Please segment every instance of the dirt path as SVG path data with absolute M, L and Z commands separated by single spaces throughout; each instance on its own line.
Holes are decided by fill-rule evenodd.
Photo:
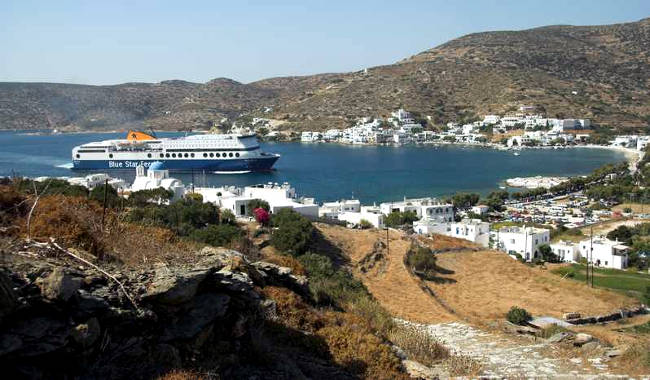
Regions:
M 383 251 L 387 253 L 382 262 L 378 263 L 375 270 L 362 274 L 358 269 L 356 274 L 377 300 L 390 312 L 397 317 L 412 321 L 424 323 L 431 323 L 452 321 L 457 318 L 450 314 L 429 295 L 420 288 L 418 281 L 411 277 L 403 263 L 403 258 L 410 246 L 410 241 L 402 239 L 402 234 L 395 231 L 390 231 L 389 248 Z M 363 231 L 346 229 L 341 227 L 318 224 L 317 228 L 329 239 L 337 243 L 339 248 L 349 257 L 351 266 L 356 266 L 367 255 L 373 251 L 374 244 L 378 241 L 386 242 L 386 231 Z
M 484 365 L 482 375 L 490 377 L 523 378 L 586 378 L 619 377 L 608 373 L 609 368 L 600 357 L 596 357 L 554 358 L 549 355 L 553 347 L 543 341 L 535 342 L 523 342 L 492 334 L 458 322 L 425 325 L 402 321 L 402 323 L 414 326 L 432 336 L 454 353 L 471 357 Z

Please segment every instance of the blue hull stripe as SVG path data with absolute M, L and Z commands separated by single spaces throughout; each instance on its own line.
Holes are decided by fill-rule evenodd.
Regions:
M 147 167 L 152 163 L 158 161 L 163 162 L 166 168 L 171 171 L 190 171 L 194 170 L 217 171 L 269 171 L 278 159 L 279 155 L 259 158 L 243 159 L 215 160 L 184 159 L 168 160 L 162 159 L 140 160 L 73 160 L 73 169 L 78 170 L 117 170 L 134 169 L 139 165 Z

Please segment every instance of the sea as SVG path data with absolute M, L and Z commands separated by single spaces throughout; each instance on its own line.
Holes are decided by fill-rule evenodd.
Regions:
M 451 195 L 456 192 L 476 192 L 484 195 L 501 187 L 507 178 L 539 175 L 546 176 L 571 176 L 588 174 L 594 169 L 608 163 L 617 163 L 626 160 L 623 153 L 606 149 L 581 148 L 561 149 L 524 149 L 517 157 L 510 151 L 502 151 L 489 148 L 448 145 L 444 146 L 354 146 L 319 143 L 268 143 L 261 143 L 263 151 L 282 154 L 273 172 L 238 174 L 189 173 L 171 173 L 172 177 L 180 178 L 187 186 L 192 183 L 196 186 L 250 185 L 264 183 L 290 183 L 300 196 L 313 197 L 319 202 L 356 198 L 367 204 L 418 197 Z M 74 146 L 89 142 L 123 137 L 124 133 L 81 133 L 45 134 L 0 131 L 0 176 L 15 176 L 36 177 L 43 176 L 62 177 L 81 176 L 89 173 L 71 170 L 71 150 Z M 112 176 L 131 181 L 135 175 L 134 170 L 107 172 Z M 173 137 L 183 135 L 179 133 L 159 133 L 158 137 Z

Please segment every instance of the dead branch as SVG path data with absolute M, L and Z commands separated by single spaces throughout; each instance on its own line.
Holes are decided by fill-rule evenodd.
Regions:
M 38 192 L 37 187 L 35 182 L 32 182 L 34 187 L 35 199 L 33 204 L 28 215 L 27 222 L 27 241 L 29 242 L 31 239 L 31 218 L 40 198 L 40 196 L 46 192 L 51 182 L 51 178 L 47 183 L 41 194 L 38 194 Z
M 56 243 L 53 238 L 50 238 L 51 244 L 56 248 L 62 252 L 76 259 L 93 268 L 101 273 L 118 284 L 118 285 L 126 297 L 138 312 L 140 310 L 137 304 L 127 291 L 123 283 L 119 281 L 116 277 L 105 271 L 102 268 L 63 248 Z

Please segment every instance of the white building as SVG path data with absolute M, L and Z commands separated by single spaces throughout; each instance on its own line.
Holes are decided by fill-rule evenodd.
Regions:
M 490 231 L 490 223 L 484 222 L 479 219 L 470 219 L 466 218 L 458 222 L 450 223 L 450 230 L 447 235 L 453 237 L 471 241 L 484 247 L 489 247 Z
M 472 207 L 471 207 L 470 211 L 475 214 L 479 215 L 483 215 L 488 213 L 489 209 L 489 206 L 485 205 L 476 205 Z
M 174 201 L 182 198 L 185 193 L 185 188 L 181 181 L 177 179 L 169 177 L 169 172 L 161 161 L 154 161 L 148 168 L 145 175 L 145 168 L 141 165 L 136 167 L 136 177 L 129 191 L 133 192 L 143 190 L 151 190 L 161 188 L 172 192 L 173 194 L 171 201 Z
M 426 235 L 435 234 L 439 234 L 456 238 L 467 240 L 484 247 L 489 247 L 490 231 L 490 224 L 479 219 L 470 219 L 466 218 L 459 222 L 442 222 L 424 218 L 413 223 L 413 228 L 416 233 Z
M 297 198 L 295 191 L 287 182 L 281 185 L 274 183 L 264 184 L 249 186 L 242 188 L 233 187 L 205 188 L 196 188 L 195 192 L 201 194 L 204 202 L 211 202 L 221 208 L 229 209 L 238 217 L 246 218 L 250 215 L 252 210 L 249 210 L 249 205 L 252 200 L 259 199 L 265 201 L 269 204 L 271 214 L 276 212 L 284 208 L 290 208 L 302 215 L 307 217 L 314 218 L 318 217 L 318 205 L 314 203 L 314 198 Z
M 358 212 L 350 211 L 343 211 L 338 214 L 337 219 L 355 225 L 359 225 L 363 219 L 364 220 L 370 223 L 373 227 L 378 228 L 384 228 L 384 216 L 378 208 L 374 206 L 362 206 Z
M 510 254 L 517 253 L 521 255 L 526 261 L 531 261 L 535 258 L 539 258 L 540 256 L 538 249 L 541 245 L 550 243 L 550 230 L 532 227 L 504 227 L 491 234 L 494 240 L 497 248 Z
M 359 213 L 361 210 L 361 206 L 360 201 L 355 199 L 356 200 L 344 200 L 333 202 L 326 202 L 320 207 L 318 211 L 319 217 L 337 219 L 338 214 L 345 212 L 350 212 Z
M 620 242 L 610 240 L 604 237 L 599 236 L 590 241 L 590 239 L 580 241 L 578 248 L 581 256 L 597 266 L 607 268 L 622 269 L 626 268 L 628 264 L 628 252 L 629 248 Z
M 252 199 L 260 199 L 269 203 L 271 213 L 274 213 L 284 208 L 290 208 L 304 216 L 318 218 L 318 205 L 314 203 L 314 198 L 297 198 L 295 190 L 286 182 L 281 185 L 276 183 L 272 183 L 249 186 L 245 187 L 242 196 Z
M 98 186 L 104 185 L 106 183 L 118 191 L 125 190 L 127 186 L 126 187 L 126 182 L 122 179 L 117 178 L 113 178 L 104 173 L 93 173 L 95 174 L 90 174 L 84 177 L 72 177 L 67 179 L 67 182 L 72 185 L 76 185 L 83 186 L 89 189 L 92 189 Z
M 578 248 L 578 245 L 572 242 L 562 241 L 558 242 L 550 245 L 552 252 L 557 256 L 560 261 L 565 262 L 577 262 L 580 256 Z
M 440 222 L 452 222 L 454 219 L 453 205 L 442 203 L 437 199 L 433 198 L 428 198 L 406 199 L 406 197 L 403 201 L 393 202 L 385 202 L 380 204 L 380 210 L 385 216 L 393 212 L 404 212 L 411 211 L 415 212 L 418 218 L 425 218 Z
M 316 142 L 321 140 L 322 136 L 323 135 L 319 132 L 305 131 L 301 133 L 301 142 Z
M 484 124 L 496 124 L 500 122 L 500 116 L 496 115 L 485 115 L 483 121 Z

